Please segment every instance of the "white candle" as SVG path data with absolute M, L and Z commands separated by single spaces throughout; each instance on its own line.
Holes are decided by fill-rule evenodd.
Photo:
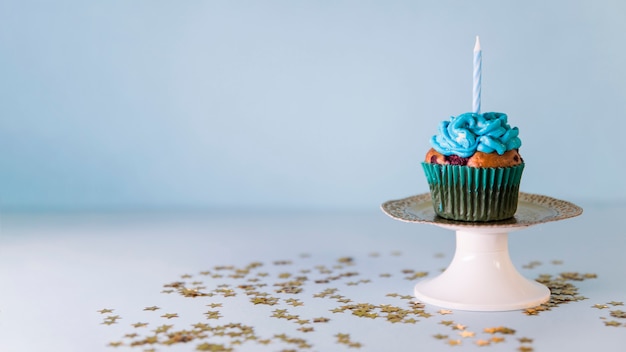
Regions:
M 474 48 L 473 73 L 473 112 L 480 113 L 481 109 L 481 87 L 482 65 L 482 51 L 480 45 L 479 37 L 477 35 Z

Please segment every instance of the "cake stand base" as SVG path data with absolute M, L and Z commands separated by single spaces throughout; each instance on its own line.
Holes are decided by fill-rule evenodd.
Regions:
M 508 248 L 508 233 L 478 227 L 456 231 L 456 250 L 452 261 L 447 269 L 437 277 L 420 281 L 415 287 L 414 292 L 417 300 L 445 308 L 476 311 L 501 311 L 523 309 L 539 305 L 549 300 L 550 292 L 547 287 L 524 277 L 517 271 L 510 259 Z
M 523 309 L 539 305 L 549 300 L 550 292 L 548 288 L 536 282 L 524 278 L 515 268 L 510 260 L 508 248 L 508 233 L 544 223 L 572 218 L 581 214 L 583 209 L 572 203 L 541 195 L 520 192 L 517 211 L 512 219 L 490 222 L 467 222 L 444 219 L 435 214 L 430 193 L 420 194 L 402 199 L 387 201 L 381 205 L 382 210 L 396 220 L 417 223 L 429 224 L 456 231 L 456 251 L 452 261 L 447 269 L 437 277 L 419 282 L 415 287 L 414 293 L 418 300 L 445 308 L 479 311 L 501 311 Z

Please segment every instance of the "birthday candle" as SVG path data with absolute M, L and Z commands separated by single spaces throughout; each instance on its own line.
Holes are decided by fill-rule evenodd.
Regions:
M 480 113 L 481 109 L 481 87 L 482 65 L 482 51 L 480 45 L 479 37 L 477 35 L 476 38 L 475 45 L 473 53 L 474 54 L 473 67 L 473 112 Z

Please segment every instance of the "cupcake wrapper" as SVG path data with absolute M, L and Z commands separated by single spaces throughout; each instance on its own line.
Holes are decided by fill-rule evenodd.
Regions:
M 447 219 L 466 221 L 492 221 L 510 218 L 516 213 L 521 178 L 524 167 L 524 163 L 517 166 L 502 168 L 479 168 L 456 165 L 444 165 L 421 162 L 429 185 L 434 209 L 437 215 Z

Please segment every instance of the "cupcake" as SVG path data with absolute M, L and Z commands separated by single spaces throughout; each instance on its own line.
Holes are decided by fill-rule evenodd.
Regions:
M 519 153 L 521 142 L 518 128 L 509 126 L 506 114 L 497 112 L 465 113 L 439 124 L 438 133 L 429 140 L 432 147 L 428 152 L 422 165 L 428 182 L 435 213 L 441 217 L 452 220 L 481 222 L 503 220 L 513 217 L 517 208 L 519 189 L 524 162 Z

